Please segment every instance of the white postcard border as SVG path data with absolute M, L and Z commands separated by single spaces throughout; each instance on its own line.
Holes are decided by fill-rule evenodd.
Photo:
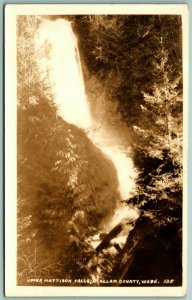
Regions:
M 139 5 L 123 4 L 119 5 L 115 4 L 74 4 L 70 5 L 66 4 L 57 5 L 53 4 L 19 5 L 6 5 L 5 12 L 5 277 L 6 287 L 5 285 L 6 296 L 71 296 L 148 296 L 183 296 L 186 294 L 187 284 L 187 230 L 188 223 L 187 218 L 187 210 L 188 206 L 187 202 L 188 186 L 187 182 L 188 146 L 188 87 L 189 39 L 189 30 L 188 7 L 186 4 L 154 4 L 156 5 L 147 4 Z M 183 117 L 184 133 L 183 168 L 184 172 L 183 197 L 183 280 L 183 287 L 77 287 L 71 287 L 17 286 L 16 281 L 16 255 L 17 243 L 16 236 L 17 220 L 16 216 L 17 194 L 16 180 L 17 176 L 16 130 L 17 126 L 16 113 L 16 15 L 55 15 L 92 14 L 159 14 L 182 15 L 183 51 L 183 81 L 184 85 L 183 92 L 183 98 L 184 108 Z

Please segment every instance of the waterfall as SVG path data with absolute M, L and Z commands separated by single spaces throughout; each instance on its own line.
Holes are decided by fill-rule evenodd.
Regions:
M 39 30 L 36 40 L 36 44 L 37 50 L 42 45 L 47 43 L 49 50 L 42 61 L 42 58 L 39 67 L 41 70 L 49 69 L 49 79 L 51 83 L 55 101 L 59 109 L 59 114 L 64 120 L 85 130 L 92 141 L 113 163 L 116 169 L 119 182 L 119 191 L 122 199 L 125 199 L 129 197 L 134 188 L 134 179 L 136 175 L 132 161 L 123 151 L 122 147 L 116 145 L 115 140 L 105 128 L 95 131 L 96 125 L 91 115 L 87 97 L 85 91 L 85 87 L 79 52 L 77 39 L 72 29 L 71 23 L 68 21 L 63 19 L 59 19 L 55 21 L 45 20 Z M 112 226 L 116 225 L 122 218 L 128 214 L 128 208 L 120 204 L 114 216 L 110 222 Z M 129 213 L 134 217 L 138 216 L 136 211 L 129 209 Z
M 49 79 L 52 84 L 52 89 L 55 101 L 58 106 L 60 116 L 66 121 L 82 128 L 89 128 L 91 125 L 91 118 L 86 97 L 82 72 L 80 62 L 76 36 L 74 34 L 72 30 L 71 23 L 65 20 L 58 20 L 56 21 L 44 21 L 43 25 L 41 26 L 36 40 L 37 48 L 40 48 L 43 44 L 47 42 L 50 48 L 47 55 L 41 63 L 41 67 L 49 69 Z

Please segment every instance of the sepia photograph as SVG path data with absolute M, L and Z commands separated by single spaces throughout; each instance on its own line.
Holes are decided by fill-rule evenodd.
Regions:
M 5 255 L 5 283 L 7 296 L 172 296 L 184 296 L 186 292 L 187 240 L 187 157 L 188 40 L 188 5 L 46 5 L 7 5 L 5 11 Z

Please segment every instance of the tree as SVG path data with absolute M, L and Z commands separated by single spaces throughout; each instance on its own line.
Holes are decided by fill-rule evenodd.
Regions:
M 137 190 L 134 196 L 126 201 L 141 209 L 141 216 L 138 221 L 142 223 L 146 219 L 153 224 L 154 230 L 152 239 L 154 248 L 156 243 L 163 248 L 166 242 L 170 250 L 169 256 L 176 253 L 178 260 L 177 276 L 181 276 L 182 220 L 182 107 L 182 53 L 181 30 L 181 20 L 180 16 L 149 15 L 145 16 L 132 15 L 126 16 L 122 15 L 102 16 L 77 16 L 75 20 L 77 25 L 75 29 L 79 35 L 81 51 L 90 75 L 94 75 L 102 85 L 103 89 L 107 91 L 108 98 L 117 104 L 117 112 L 121 114 L 122 119 L 129 129 L 130 136 L 125 136 L 131 145 L 134 163 L 138 169 Z M 132 240 L 127 243 L 134 243 L 137 235 L 137 225 L 132 233 Z M 126 275 L 133 274 L 134 265 L 137 269 L 134 259 L 131 272 Z M 145 255 L 150 257 L 150 252 L 146 250 Z M 145 238 L 145 233 L 143 229 L 143 234 L 141 240 Z M 147 243 L 139 246 L 147 247 Z M 134 251 L 130 259 L 136 255 Z

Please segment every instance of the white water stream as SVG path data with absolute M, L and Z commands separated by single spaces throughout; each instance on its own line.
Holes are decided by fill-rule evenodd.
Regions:
M 39 67 L 42 71 L 48 69 L 49 71 L 49 79 L 51 83 L 55 101 L 59 108 L 59 114 L 64 120 L 85 130 L 92 141 L 100 150 L 108 156 L 113 163 L 116 169 L 119 182 L 119 191 L 122 199 L 127 199 L 134 189 L 134 179 L 136 176 L 132 161 L 122 150 L 123 150 L 111 135 L 105 128 L 95 131 L 96 124 L 91 115 L 86 95 L 83 75 L 78 47 L 77 39 L 74 33 L 70 21 L 59 19 L 55 21 L 45 20 L 40 28 L 36 38 L 36 47 L 38 49 L 46 42 L 50 49 L 41 61 Z M 124 205 L 119 204 L 113 217 L 110 221 L 109 229 L 118 224 L 121 220 L 129 215 L 130 219 L 138 218 L 138 213 L 135 209 L 129 208 Z

